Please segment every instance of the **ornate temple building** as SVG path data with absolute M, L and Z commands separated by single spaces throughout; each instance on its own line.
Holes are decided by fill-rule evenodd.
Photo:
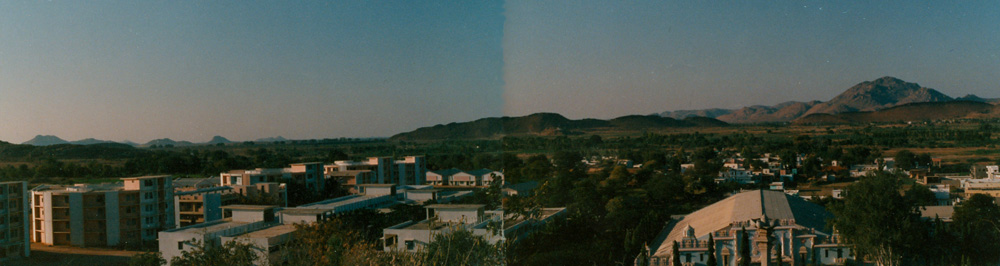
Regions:
M 736 266 L 743 260 L 749 259 L 751 265 L 789 265 L 798 266 L 810 264 L 821 265 L 841 265 L 854 258 L 848 247 L 840 243 L 838 235 L 826 227 L 826 220 L 833 216 L 822 207 L 779 191 L 755 190 L 737 194 L 685 216 L 674 216 L 659 235 L 636 260 L 636 265 L 671 266 L 678 260 L 682 266 L 708 265 L 710 254 L 710 235 L 717 266 Z

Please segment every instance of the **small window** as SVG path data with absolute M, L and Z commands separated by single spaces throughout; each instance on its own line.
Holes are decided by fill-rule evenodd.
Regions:
M 177 244 L 177 249 L 179 250 L 183 250 L 183 241 L 179 241 Z
M 409 240 L 405 241 L 406 250 L 414 250 L 415 246 L 415 244 L 413 240 Z

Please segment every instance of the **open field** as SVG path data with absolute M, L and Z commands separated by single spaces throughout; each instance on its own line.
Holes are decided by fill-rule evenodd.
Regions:
M 12 261 L 10 265 L 38 265 L 42 266 L 83 265 L 93 265 L 110 266 L 127 265 L 131 256 L 141 252 L 94 248 L 60 247 L 51 247 L 35 243 L 31 244 L 31 254 L 29 258 L 16 261 Z

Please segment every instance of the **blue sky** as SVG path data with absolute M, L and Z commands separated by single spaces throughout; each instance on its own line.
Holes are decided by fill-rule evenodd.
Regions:
M 218 134 L 239 141 L 279 135 L 294 139 L 385 136 L 421 127 L 493 116 L 556 112 L 571 118 L 608 118 L 681 109 L 728 108 L 787 101 L 827 100 L 856 83 L 890 75 L 958 97 L 970 93 L 985 97 L 1000 97 L 996 76 L 1000 73 L 1000 4 L 988 1 L 955 3 L 772 1 L 745 2 L 632 1 L 622 2 L 584 1 L 569 5 L 560 1 L 476 1 L 454 2 L 392 1 L 280 2 L 276 1 L 206 2 L 71 1 L 67 2 L 0 2 L 0 140 L 19 143 L 39 134 L 57 135 L 70 141 L 89 137 L 143 142 L 160 137 L 203 142 Z

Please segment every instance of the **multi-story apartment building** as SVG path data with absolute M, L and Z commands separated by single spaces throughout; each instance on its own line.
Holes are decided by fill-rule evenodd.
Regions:
M 197 189 L 189 188 L 185 189 L 181 189 L 175 193 L 174 206 L 175 204 L 175 219 L 176 227 L 180 227 L 197 224 L 210 221 L 218 220 L 224 218 L 222 206 L 234 204 L 238 201 L 238 195 L 231 187 L 225 186 L 212 187 Z
M 30 229 L 29 218 L 30 214 L 29 203 L 29 195 L 27 192 L 27 183 L 22 181 L 14 182 L 0 182 L 0 265 L 7 261 L 19 258 L 28 257 L 30 254 L 29 235 Z
M 174 202 L 170 176 L 147 176 L 143 177 L 122 178 L 123 183 L 81 184 L 70 186 L 51 186 L 43 185 L 32 189 L 31 206 L 33 211 L 31 226 L 31 241 L 50 245 L 95 246 L 110 246 L 156 240 L 158 231 L 175 227 Z
M 316 192 L 321 192 L 324 190 L 325 182 L 322 163 L 299 163 L 292 164 L 287 168 L 260 168 L 249 170 L 234 170 L 220 174 L 222 186 L 252 186 L 261 183 L 292 183 L 303 186 L 305 189 Z
M 355 182 L 359 184 L 369 183 L 380 184 L 415 185 L 424 184 L 426 177 L 426 164 L 425 157 L 421 156 L 407 156 L 400 160 L 394 160 L 390 157 L 369 157 L 367 161 L 337 161 L 332 164 L 324 165 L 324 173 L 327 177 L 340 176 L 337 172 L 350 171 L 370 171 L 371 175 L 368 180 L 359 180 Z

